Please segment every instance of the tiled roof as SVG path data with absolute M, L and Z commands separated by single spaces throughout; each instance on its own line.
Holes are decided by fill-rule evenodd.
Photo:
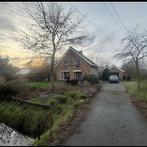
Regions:
M 74 48 L 70 46 L 66 53 L 70 50 L 72 50 L 74 52 L 84 60 L 92 66 L 97 67 L 98 67 L 97 64 L 96 64 L 84 55 L 82 54 Z
M 113 66 L 109 68 L 109 70 L 113 68 L 117 68 L 119 71 L 124 72 L 126 72 L 115 65 L 113 65 Z

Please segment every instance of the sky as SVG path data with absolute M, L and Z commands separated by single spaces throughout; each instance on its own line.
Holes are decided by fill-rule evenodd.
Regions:
M 84 23 L 83 30 L 92 37 L 92 41 L 90 43 L 88 42 L 84 45 L 78 46 L 73 46 L 78 50 L 82 50 L 85 55 L 94 61 L 96 61 L 96 57 L 101 57 L 105 61 L 111 65 L 114 64 L 121 67 L 122 62 L 119 60 L 114 58 L 115 53 L 122 47 L 120 43 L 121 39 L 127 34 L 127 30 L 131 30 L 136 27 L 142 30 L 146 28 L 147 24 L 146 14 L 147 14 L 147 2 L 110 2 L 112 3 L 106 2 L 62 2 L 64 7 L 70 7 L 80 16 L 86 15 Z M 13 26 L 17 28 L 21 28 L 25 29 L 25 27 L 32 21 L 27 17 L 25 16 L 19 11 L 24 2 L 0 2 L 0 51 L 1 55 L 7 55 L 12 58 L 11 62 L 15 65 L 21 67 L 27 62 L 26 57 L 31 57 L 34 53 L 24 50 L 19 44 L 14 41 L 7 38 L 2 34 L 9 33 L 9 34 L 13 33 L 10 26 Z M 37 61 L 36 64 L 40 64 Z M 65 50 L 66 51 L 67 47 Z

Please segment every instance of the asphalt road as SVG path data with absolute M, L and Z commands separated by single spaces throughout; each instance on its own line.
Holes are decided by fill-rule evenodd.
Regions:
M 144 119 L 139 113 L 129 100 L 129 97 L 125 90 L 125 86 L 121 83 L 117 84 L 113 84 L 105 83 L 101 91 L 97 96 L 96 100 L 90 105 L 91 109 L 87 116 L 85 121 L 81 123 L 81 125 L 76 129 L 74 135 L 69 138 L 65 144 L 65 145 L 74 146 L 78 146 L 82 145 L 87 146 L 105 146 L 140 146 L 147 145 L 147 123 Z

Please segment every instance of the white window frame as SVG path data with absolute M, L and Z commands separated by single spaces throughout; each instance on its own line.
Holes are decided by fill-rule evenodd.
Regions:
M 79 73 L 78 72 L 82 74 L 82 70 L 73 70 L 74 76 L 74 78 L 76 78 L 75 75 L 75 73 Z
M 73 72 L 82 72 L 82 70 L 73 70 Z
M 62 75 L 61 74 L 65 72 L 69 72 L 70 74 L 69 70 L 62 70 L 64 71 L 60 71 L 60 80 L 65 80 L 67 79 L 62 79 Z

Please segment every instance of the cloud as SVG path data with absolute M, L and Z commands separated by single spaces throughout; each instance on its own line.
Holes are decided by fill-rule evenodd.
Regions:
M 9 9 L 10 3 L 2 2 L 0 4 L 0 14 L 4 14 L 8 12 L 9 11 L 8 7 Z
M 107 37 L 103 35 L 97 36 L 94 40 L 92 44 L 85 49 L 83 49 L 87 56 L 93 60 L 95 60 L 95 57 L 98 56 L 102 57 L 104 60 L 105 61 L 109 63 L 111 65 L 113 64 L 120 65 L 116 59 L 113 58 L 115 57 L 113 57 L 115 53 L 114 50 L 117 46 L 115 42 L 113 41 L 117 36 L 113 33 L 112 33 Z
M 2 34 L 0 34 L 0 42 L 5 40 L 4 35 Z
M 12 2 L 14 3 L 10 2 L 1 2 L 0 5 L 0 14 L 7 16 L 9 16 L 15 14 L 18 7 L 20 7 L 22 4 L 22 2 Z
M 105 61 L 110 63 L 111 64 L 115 63 L 116 62 L 113 58 L 114 54 L 113 50 L 116 48 L 116 45 L 113 40 L 117 37 L 114 33 L 109 34 L 109 37 L 107 34 L 107 37 L 101 34 L 99 34 L 93 33 L 93 38 L 91 38 L 90 43 L 91 44 L 85 43 L 89 45 L 85 46 L 77 46 L 77 49 L 79 49 L 83 50 L 85 55 L 90 58 L 92 59 L 90 60 L 94 60 L 95 56 L 97 55 L 103 57 Z
M 11 31 L 11 26 L 15 26 L 14 22 L 9 18 L 5 16 L 0 16 L 0 30 L 4 31 L 8 30 Z

